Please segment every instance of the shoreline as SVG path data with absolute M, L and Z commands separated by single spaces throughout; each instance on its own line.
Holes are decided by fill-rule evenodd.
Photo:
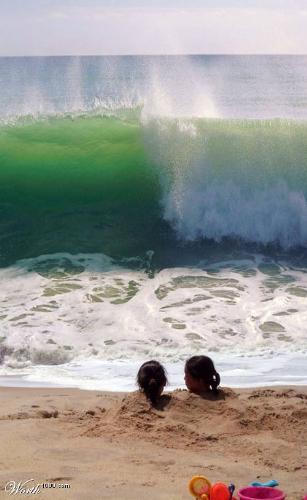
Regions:
M 41 381 L 40 382 L 32 381 L 30 382 L 26 380 L 18 379 L 18 383 L 14 383 L 14 377 L 9 376 L 7 377 L 0 377 L 0 391 L 3 389 L 22 389 L 26 390 L 37 389 L 37 390 L 41 389 L 62 390 L 60 389 L 74 390 L 84 392 L 96 392 L 117 394 L 132 394 L 138 390 L 137 385 L 129 390 L 117 389 L 119 390 L 109 389 L 100 389 L 88 387 L 89 388 L 81 388 L 76 385 L 70 385 L 51 383 L 47 382 L 45 383 Z M 294 389 L 303 389 L 307 387 L 306 381 L 302 381 L 301 383 L 285 384 L 276 382 L 272 384 L 248 385 L 250 386 L 242 385 L 243 386 L 238 385 L 226 386 L 230 389 L 243 392 L 246 391 L 261 389 L 276 389 L 276 390 L 285 388 Z M 186 389 L 185 385 L 180 386 L 166 387 L 166 392 L 171 394 L 177 391 L 181 391 Z M 8 378 L 8 383 L 3 383 L 3 379 Z
M 33 485 L 56 484 L 53 490 L 41 487 L 40 496 L 44 499 L 114 499 L 123 498 L 131 500 L 142 498 L 149 500 L 190 499 L 187 484 L 193 475 L 205 475 L 212 481 L 233 482 L 239 489 L 254 480 L 278 479 L 281 489 L 287 493 L 287 500 L 300 500 L 307 491 L 306 476 L 306 440 L 304 432 L 307 413 L 307 386 L 292 386 L 239 389 L 223 389 L 219 400 L 204 399 L 181 389 L 165 393 L 160 408 L 152 409 L 143 395 L 137 392 L 106 392 L 64 388 L 45 388 L 0 387 L 1 406 L 0 411 L 0 437 L 2 445 L 0 449 L 0 498 L 10 498 L 5 488 L 9 481 L 20 482 L 33 479 Z
M 58 388 L 65 387 L 78 388 L 82 390 L 91 390 L 121 392 L 131 392 L 136 390 L 136 375 L 144 359 L 107 361 L 107 360 L 86 359 L 59 365 L 34 365 L 20 369 L 4 367 L 0 368 L 0 387 L 53 387 Z M 256 355 L 242 356 L 234 355 L 230 357 L 226 355 L 215 353 L 213 357 L 218 372 L 222 374 L 222 381 L 225 386 L 239 389 L 244 388 L 299 386 L 307 386 L 306 361 L 306 353 L 292 353 L 266 356 Z M 183 373 L 184 362 L 181 360 L 177 362 L 168 362 L 163 359 L 158 358 L 163 364 L 168 374 L 169 384 L 166 389 L 172 391 L 178 389 L 185 388 Z

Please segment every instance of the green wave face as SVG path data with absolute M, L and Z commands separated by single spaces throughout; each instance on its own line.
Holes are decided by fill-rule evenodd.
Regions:
M 2 262 L 15 259 L 60 251 L 68 251 L 74 253 L 79 251 L 90 252 L 102 251 L 112 255 L 136 255 L 147 249 L 153 239 L 153 228 L 157 224 L 159 215 L 159 184 L 145 157 L 140 128 L 135 119 L 128 121 L 110 117 L 80 117 L 76 118 L 57 118 L 30 123 L 4 127 L 0 129 L 0 202 L 1 256 Z
M 5 265 L 18 259 L 60 252 L 101 252 L 118 258 L 140 256 L 153 249 L 158 260 L 160 255 L 165 265 L 171 265 L 184 255 L 204 257 L 204 252 L 217 251 L 210 242 L 215 241 L 226 254 L 230 251 L 225 240 L 264 244 L 277 243 L 286 248 L 293 246 L 307 246 L 307 122 L 244 120 L 222 120 L 153 118 L 146 122 L 141 120 L 139 110 L 133 110 L 112 117 L 91 115 L 58 117 L 5 125 L 0 128 L 0 264 Z

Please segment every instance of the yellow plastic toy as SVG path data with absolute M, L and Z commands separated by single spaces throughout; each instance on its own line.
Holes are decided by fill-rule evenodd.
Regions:
M 189 484 L 189 490 L 192 496 L 193 496 L 198 500 L 209 500 L 209 495 L 211 487 L 211 483 L 210 482 L 206 477 L 202 476 L 194 476 L 191 480 Z

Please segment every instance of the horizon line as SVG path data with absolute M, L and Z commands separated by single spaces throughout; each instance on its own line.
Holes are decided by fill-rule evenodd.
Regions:
M 46 55 L 40 54 L 16 55 L 0 55 L 0 58 L 33 58 L 37 57 L 39 58 L 46 57 L 44 58 L 53 57 L 119 57 L 163 57 L 198 56 L 210 56 L 214 57 L 221 56 L 272 56 L 283 56 L 306 57 L 307 53 L 240 53 L 198 53 L 152 53 L 146 54 L 142 53 L 120 54 L 106 54 L 108 53 L 94 54 L 91 53 L 87 54 L 50 54 Z

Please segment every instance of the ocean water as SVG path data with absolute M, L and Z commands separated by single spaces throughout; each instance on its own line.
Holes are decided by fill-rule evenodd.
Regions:
M 183 362 L 191 355 L 203 353 L 212 357 L 224 383 L 233 386 L 247 386 L 306 383 L 307 263 L 307 56 L 175 56 L 171 57 L 92 57 L 0 58 L 0 384 L 5 385 L 61 385 L 112 390 L 134 390 L 137 367 L 147 359 L 156 358 L 166 364 L 172 388 L 183 386 Z

